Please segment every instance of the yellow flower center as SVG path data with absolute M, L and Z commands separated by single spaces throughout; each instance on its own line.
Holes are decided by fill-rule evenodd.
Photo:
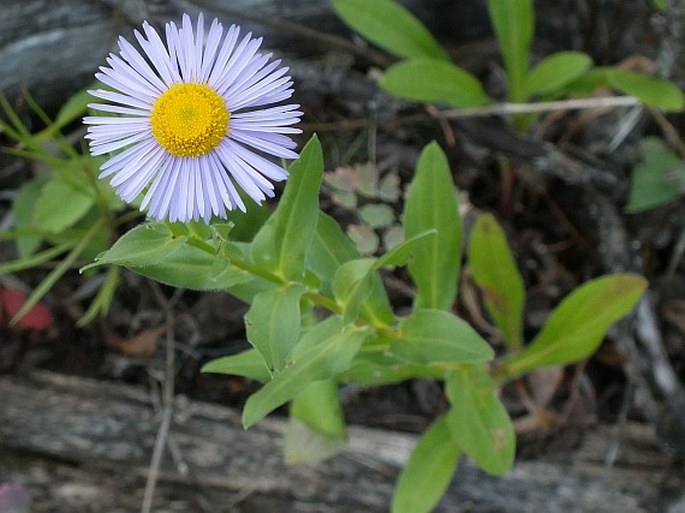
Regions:
M 228 133 L 228 123 L 230 116 L 222 96 L 204 84 L 183 83 L 173 85 L 158 98 L 153 107 L 150 120 L 153 135 L 160 144 L 173 155 L 177 157 L 196 157 L 210 153 Z

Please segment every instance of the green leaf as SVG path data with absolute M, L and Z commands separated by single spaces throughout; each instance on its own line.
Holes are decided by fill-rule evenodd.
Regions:
M 236 285 L 249 281 L 251 277 L 249 273 L 230 265 L 229 260 L 220 255 L 215 255 L 186 243 L 159 261 L 152 265 L 138 267 L 136 266 L 124 265 L 130 270 L 165 284 L 176 287 L 204 291 L 226 290 Z
M 491 21 L 502 53 L 509 84 L 509 100 L 513 102 L 520 102 L 525 100 L 524 87 L 524 80 L 529 67 L 530 55 L 529 56 L 534 30 L 534 14 L 532 0 L 488 0 L 488 8 Z
M 522 351 L 514 355 L 502 364 L 505 375 L 513 377 L 544 366 L 569 364 L 587 357 L 597 349 L 611 325 L 629 313 L 642 295 L 647 286 L 647 282 L 642 276 L 631 274 L 616 274 L 595 279 L 583 284 L 568 295 L 553 311 L 543 328 L 528 346 Z
M 39 229 L 41 228 L 33 225 L 33 217 L 35 208 L 38 203 L 42 188 L 46 182 L 45 180 L 33 179 L 24 183 L 20 188 L 12 203 L 12 209 L 16 229 L 20 232 L 26 230 Z M 16 241 L 18 256 L 23 259 L 33 255 L 42 242 L 41 236 L 25 235 L 18 235 Z
M 523 343 L 523 312 L 525 297 L 524 284 L 508 245 L 504 232 L 491 214 L 480 216 L 472 231 L 469 246 L 469 264 L 474 280 L 481 290 L 488 311 L 503 334 L 510 350 L 519 350 Z
M 315 381 L 311 384 L 293 400 L 290 411 L 293 416 L 319 432 L 328 436 L 340 439 L 344 439 L 346 435 L 346 427 L 339 396 L 337 383 L 333 380 Z
M 180 248 L 188 239 L 184 236 L 177 237 L 172 234 L 167 225 L 160 223 L 145 223 L 137 226 L 126 233 L 107 251 L 97 257 L 96 261 L 84 267 L 81 271 L 107 264 L 114 264 L 137 268 L 154 265 Z
M 374 267 L 377 261 L 375 258 L 362 258 L 346 262 L 340 266 L 335 274 L 333 284 L 334 295 L 339 304 L 342 305 L 344 316 L 346 322 L 351 322 L 357 317 L 362 303 L 371 293 L 371 281 L 373 274 Z
M 256 235 L 252 244 L 252 258 L 255 263 L 285 279 L 301 280 L 304 269 L 305 255 L 314 234 L 318 220 L 318 194 L 323 174 L 323 159 L 321 145 L 314 135 L 301 151 L 300 158 L 290 166 L 290 176 L 276 210 Z
M 440 310 L 418 309 L 411 315 L 403 319 L 399 325 L 401 337 L 393 342 L 391 346 L 392 353 L 415 363 L 424 364 L 448 364 L 482 362 L 493 358 L 494 352 L 487 342 L 463 320 L 450 312 Z
M 405 238 L 408 239 L 427 230 L 437 230 L 436 236 L 424 239 L 415 251 L 414 258 L 409 264 L 409 270 L 417 289 L 417 293 L 414 305 L 418 308 L 450 309 L 456 297 L 461 258 L 462 230 L 455 189 L 446 157 L 438 145 L 434 141 L 424 149 L 420 157 L 414 179 L 410 185 L 404 211 L 404 222 Z
M 462 370 L 451 374 L 446 381 L 446 393 L 452 406 L 446 415 L 446 421 L 456 443 L 477 465 L 490 474 L 501 475 L 508 473 L 513 465 L 516 443 L 514 430 L 509 415 L 497 396 L 496 385 L 484 369 L 479 366 L 464 366 Z
M 49 126 L 50 131 L 58 130 L 80 117 L 86 112 L 87 105 L 93 101 L 93 96 L 87 91 L 93 87 L 89 87 L 73 94 L 62 106 L 58 112 L 53 124 L 50 128 Z
M 300 463 L 315 463 L 323 460 L 333 455 L 344 447 L 346 439 L 346 426 L 340 401 L 337 383 L 333 380 L 323 380 L 312 383 L 293 399 L 290 409 L 290 420 L 284 440 L 284 453 L 286 461 L 291 464 Z
M 333 7 L 346 24 L 370 41 L 382 48 L 400 57 L 427 57 L 448 60 L 449 56 L 433 37 L 424 25 L 405 8 L 393 0 L 333 0 Z
M 437 236 L 438 231 L 432 227 L 407 238 L 379 257 L 374 267 L 376 270 L 389 267 L 392 268 L 407 265 L 414 258 L 416 254 L 424 245 Z
M 306 257 L 307 268 L 311 270 L 321 281 L 321 288 L 328 296 L 333 295 L 333 282 L 335 274 L 343 264 L 351 260 L 361 258 L 353 243 L 344 233 L 337 222 L 329 216 L 321 212 L 315 233 Z M 391 324 L 395 319 L 386 293 L 379 276 L 374 274 L 371 279 L 370 292 L 367 298 L 363 301 L 359 313 L 365 320 L 387 324 Z
M 345 262 L 359 258 L 359 254 L 356 250 L 353 242 L 345 235 L 340 226 L 333 218 L 320 211 L 316 230 L 309 249 L 306 254 L 306 266 L 320 279 L 322 291 L 328 295 L 332 295 L 333 291 L 332 286 L 334 276 L 339 267 Z
M 440 380 L 444 378 L 445 368 L 438 366 L 434 366 L 411 363 L 387 350 L 383 351 L 375 350 L 371 351 L 363 349 L 356 356 L 350 368 L 340 377 L 341 381 L 370 386 L 399 383 L 414 378 L 427 378 Z
M 592 64 L 592 60 L 588 55 L 581 52 L 559 52 L 547 57 L 540 62 L 525 76 L 523 85 L 524 95 L 526 97 L 533 94 L 548 94 L 557 91 L 578 78 L 591 68 Z
M 53 177 L 41 188 L 38 200 L 33 206 L 33 216 L 32 225 L 38 227 L 47 232 L 59 232 L 72 226 L 85 216 L 94 204 L 94 198 L 86 194 L 57 177 Z
M 139 225 L 122 236 L 109 250 L 97 257 L 96 261 L 82 268 L 82 271 L 105 264 L 114 264 L 123 266 L 139 274 L 156 280 L 168 285 L 196 290 L 222 290 L 249 280 L 251 276 L 246 272 L 231 266 L 227 257 L 213 254 L 189 244 L 186 236 L 174 236 L 167 225 L 160 223 L 148 223 Z
M 377 284 L 373 282 L 374 272 L 385 267 L 393 267 L 405 265 L 413 255 L 423 240 L 434 237 L 436 230 L 426 230 L 404 241 L 385 254 L 378 258 L 362 258 L 346 262 L 339 267 L 334 276 L 333 289 L 336 299 L 343 306 L 345 322 L 351 322 L 358 314 L 363 303 L 372 293 Z
M 656 137 L 648 137 L 641 140 L 640 147 L 642 155 L 642 160 L 633 170 L 631 178 L 630 191 L 628 202 L 625 208 L 627 212 L 632 213 L 640 212 L 663 205 L 679 197 L 685 190 L 685 162 L 674 152 L 668 148 L 664 141 Z
M 460 449 L 453 439 L 446 421 L 445 417 L 440 417 L 422 434 L 410 456 L 399 477 L 393 499 L 391 513 L 428 513 L 437 504 L 449 485 L 459 462 Z
M 647 105 L 652 107 L 669 111 L 681 111 L 685 105 L 685 97 L 680 89 L 677 85 L 670 81 L 649 75 L 617 68 L 609 68 L 607 71 L 607 79 L 610 85 L 622 92 L 634 96 Z
M 265 363 L 263 358 L 257 350 L 252 348 L 236 354 L 217 358 L 206 363 L 201 367 L 201 372 L 206 373 L 228 374 L 246 377 L 263 383 L 271 380 L 271 374 Z
M 300 308 L 300 299 L 305 290 L 305 286 L 300 283 L 290 283 L 288 285 L 260 293 L 255 296 L 252 304 L 245 317 L 246 332 L 248 341 L 260 352 L 269 369 L 279 372 L 285 364 L 286 358 L 299 338 L 301 321 Z
M 105 274 L 105 278 L 99 288 L 95 297 L 91 302 L 86 312 L 80 317 L 76 323 L 77 328 L 83 327 L 90 323 L 98 316 L 104 316 L 108 312 L 115 295 L 120 279 L 121 269 L 118 267 L 110 267 Z
M 426 58 L 413 58 L 394 65 L 387 69 L 380 81 L 380 86 L 389 93 L 401 97 L 422 102 L 442 102 L 456 108 L 475 107 L 492 103 L 478 79 L 466 71 L 448 62 Z
M 246 429 L 254 424 L 276 408 L 291 400 L 308 387 L 310 383 L 334 378 L 349 368 L 355 355 L 369 334 L 368 330 L 351 326 L 344 327 L 342 317 L 333 316 L 304 332 L 292 353 L 287 366 L 270 381 L 248 399 L 243 410 L 243 423 Z

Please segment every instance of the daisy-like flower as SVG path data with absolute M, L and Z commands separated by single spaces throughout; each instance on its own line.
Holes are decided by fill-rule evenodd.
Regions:
M 184 15 L 180 28 L 172 22 L 165 25 L 166 44 L 147 22 L 143 23 L 143 33 L 134 31 L 142 53 L 123 37 L 118 39 L 119 55 L 110 54 L 96 78 L 112 90 L 99 89 L 88 92 L 107 103 L 91 103 L 88 107 L 108 114 L 84 117 L 91 153 L 95 155 L 115 154 L 102 165 L 100 178 L 111 177 L 111 184 L 122 199 L 129 203 L 145 191 L 140 208 L 157 220 L 184 221 L 203 219 L 206 223 L 214 215 L 225 219 L 228 211 L 236 207 L 244 211 L 246 206 L 238 193 L 238 187 L 258 203 L 274 195 L 273 183 L 287 178 L 287 171 L 264 156 L 285 159 L 297 159 L 296 145 L 289 135 L 302 132 L 294 126 L 302 115 L 297 104 L 273 105 L 291 97 L 293 90 L 287 67 L 280 67 L 280 60 L 271 61 L 271 54 L 258 53 L 262 40 L 249 34 L 240 38 L 240 28 L 233 24 L 225 33 L 221 24 L 215 18 L 206 33 L 201 13 L 194 29 L 189 15 Z

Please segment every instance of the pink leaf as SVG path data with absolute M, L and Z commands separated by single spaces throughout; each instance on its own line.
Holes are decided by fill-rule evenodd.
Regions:
M 38 302 L 25 316 L 21 318 L 17 324 L 19 328 L 30 330 L 41 330 L 53 325 L 54 321 L 52 313 L 44 302 Z M 10 318 L 14 317 L 27 300 L 27 296 L 23 292 L 3 286 L 0 290 L 0 309 Z

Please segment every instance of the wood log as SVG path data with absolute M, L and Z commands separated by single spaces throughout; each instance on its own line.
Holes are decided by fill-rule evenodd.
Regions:
M 120 34 L 132 41 L 132 30 L 146 20 L 161 29 L 167 21 L 178 20 L 184 11 L 194 16 L 202 10 L 210 18 L 217 17 L 227 25 L 238 23 L 245 29 L 264 37 L 264 47 L 284 52 L 294 58 L 322 54 L 334 47 L 341 45 L 349 50 L 354 48 L 347 38 L 349 31 L 334 13 L 329 0 L 233 0 L 229 3 L 221 0 L 161 0 L 154 2 L 139 0 L 63 0 L 59 2 L 48 0 L 0 0 L 0 92 L 13 99 L 23 91 L 29 91 L 43 107 L 57 107 L 63 104 L 69 94 L 94 82 L 93 73 L 102 65 L 108 52 L 115 49 L 116 39 Z M 431 28 L 435 28 L 443 2 L 428 2 L 424 0 L 401 0 Z
M 388 510 L 394 482 L 417 437 L 411 435 L 352 426 L 347 447 L 338 456 L 317 465 L 287 466 L 281 456 L 280 441 L 287 422 L 278 418 L 268 418 L 246 432 L 241 426 L 239 414 L 232 409 L 177 397 L 168 445 L 171 449 L 165 457 L 153 511 L 183 511 L 376 512 Z M 38 372 L 28 377 L 0 376 L 0 397 L 4 397 L 0 417 L 0 480 L 22 482 L 33 496 L 35 511 L 71 512 L 78 511 L 138 511 L 159 421 L 146 391 L 130 386 Z M 589 444 L 589 456 L 547 462 L 519 461 L 510 475 L 500 478 L 487 476 L 464 460 L 437 512 L 489 512 L 520 513 L 533 511 L 583 513 L 617 511 L 624 513 L 659 511 L 683 484 L 682 475 L 672 472 L 670 460 L 655 447 L 653 434 L 642 429 L 637 450 L 625 451 L 612 469 L 604 468 L 601 455 L 613 444 L 610 430 Z

